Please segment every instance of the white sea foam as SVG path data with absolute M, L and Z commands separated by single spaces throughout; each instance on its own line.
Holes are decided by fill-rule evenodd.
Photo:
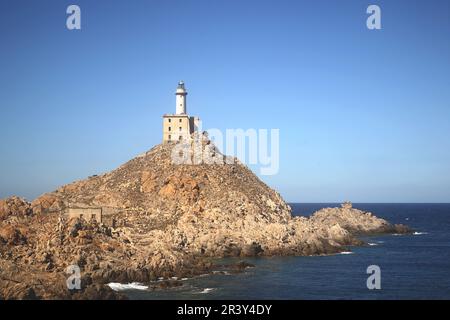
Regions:
M 204 290 L 199 293 L 205 294 L 210 292 L 214 290 L 214 288 L 205 288 Z
M 219 270 L 218 271 L 214 271 L 212 272 L 213 274 L 224 275 L 229 275 L 231 274 L 227 271 L 223 271 Z
M 429 234 L 427 232 L 414 232 L 413 235 L 422 235 Z
M 375 243 L 368 243 L 369 246 L 376 246 L 379 244 Z
M 107 284 L 111 289 L 115 291 L 132 290 L 147 290 L 148 288 L 149 287 L 141 284 L 142 283 L 134 282 L 126 284 L 116 283 L 112 282 Z
M 342 252 L 339 253 L 345 255 L 351 254 L 354 254 L 354 252 L 348 251 L 344 251 Z

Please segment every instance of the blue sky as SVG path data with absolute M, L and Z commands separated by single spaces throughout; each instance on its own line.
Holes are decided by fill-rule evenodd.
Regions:
M 173 0 L 125 1 L 43 0 L 37 1 L 5 0 L 0 2 L 0 198 L 16 194 L 30 199 L 72 181 L 110 170 L 161 142 L 162 114 L 174 111 L 174 90 L 178 81 L 183 78 L 188 90 L 188 112 L 202 117 L 204 128 L 280 128 L 280 169 L 278 175 L 260 177 L 291 202 L 336 202 L 348 199 L 357 202 L 450 202 L 450 1 L 335 1 Z M 71 4 L 80 5 L 82 14 L 82 30 L 70 31 L 66 28 L 66 7 Z M 382 12 L 382 31 L 366 29 L 366 7 L 371 4 L 380 5 Z

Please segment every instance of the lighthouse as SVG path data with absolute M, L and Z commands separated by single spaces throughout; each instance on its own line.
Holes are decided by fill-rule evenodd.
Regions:
M 180 81 L 177 87 L 175 92 L 176 102 L 175 114 L 163 114 L 163 143 L 175 142 L 188 140 L 192 138 L 192 134 L 197 131 L 199 126 L 200 120 L 198 117 L 190 116 L 187 113 L 186 102 L 187 91 L 184 82 Z
M 176 97 L 176 113 L 177 115 L 186 114 L 186 100 L 187 92 L 183 81 L 180 81 L 177 88 L 175 93 Z

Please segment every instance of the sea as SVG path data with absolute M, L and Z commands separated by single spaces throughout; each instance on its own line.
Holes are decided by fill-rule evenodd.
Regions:
M 145 284 L 116 284 L 115 290 L 121 290 L 131 299 L 305 299 L 333 299 L 450 299 L 450 204 L 380 204 L 360 203 L 352 205 L 356 208 L 368 211 L 393 223 L 407 224 L 416 231 L 411 235 L 386 235 L 361 238 L 368 244 L 361 247 L 350 247 L 343 253 L 325 256 L 293 257 L 261 257 L 244 259 L 256 267 L 246 269 L 243 273 L 210 274 L 182 280 L 183 285 L 174 288 L 150 290 Z M 340 204 L 313 203 L 292 203 L 293 215 L 308 216 L 321 208 L 338 206 Z M 373 276 L 371 266 L 379 267 L 377 287 L 369 289 L 367 283 L 369 277 Z M 230 258 L 220 260 L 221 263 L 237 262 L 243 259 Z

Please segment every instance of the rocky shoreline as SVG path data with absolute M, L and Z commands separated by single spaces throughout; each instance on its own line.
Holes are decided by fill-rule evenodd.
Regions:
M 179 281 L 173 279 L 189 278 L 212 272 L 224 266 L 216 265 L 211 257 L 203 255 L 177 255 L 176 263 L 169 266 L 165 264 L 166 255 L 153 252 L 151 256 L 156 256 L 160 265 L 149 265 L 148 260 L 143 260 L 145 254 L 135 249 L 130 242 L 110 228 L 93 222 L 89 223 L 81 220 L 70 220 L 62 231 L 65 236 L 62 240 L 57 236 L 58 231 L 57 218 L 54 213 L 44 217 L 29 215 L 22 216 L 15 214 L 1 221 L 0 234 L 1 247 L 0 254 L 0 299 L 126 299 L 125 295 L 110 289 L 107 284 L 111 282 L 126 283 L 138 282 L 146 284 L 160 280 L 153 288 L 168 288 L 180 285 Z M 355 233 L 351 233 L 336 223 L 327 228 L 329 239 L 305 244 L 307 249 L 298 250 L 282 248 L 268 252 L 255 243 L 239 251 L 228 251 L 220 256 L 240 256 L 307 255 L 327 255 L 349 250 L 346 246 L 365 244 L 354 236 L 393 233 L 410 233 L 411 229 L 402 225 L 392 225 L 370 214 L 356 209 L 328 208 L 319 211 L 309 218 L 300 217 L 294 218 L 292 223 L 310 223 L 314 232 L 319 233 L 319 226 L 332 220 L 342 223 Z M 81 266 L 81 290 L 68 290 L 66 283 L 69 275 L 64 268 L 71 264 Z M 239 272 L 252 265 L 243 263 L 224 267 L 235 272 Z M 366 219 L 376 219 L 376 223 L 373 228 L 367 225 Z M 349 219 L 348 214 L 352 217 L 351 222 L 356 224 L 348 225 L 349 220 L 342 221 L 342 217 Z M 17 204 L 24 200 L 15 198 L 13 203 Z M 21 222 L 19 226 L 13 224 L 11 220 Z M 44 234 L 39 231 L 43 229 L 48 231 Z
M 111 172 L 69 184 L 29 202 L 17 197 L 0 200 L 0 299 L 125 299 L 124 295 L 110 289 L 106 284 L 111 282 L 126 283 L 138 282 L 146 284 L 162 279 L 157 285 L 164 288 L 179 284 L 174 279 L 188 278 L 218 270 L 213 259 L 223 257 L 239 257 L 332 254 L 348 250 L 345 246 L 365 244 L 356 236 L 383 233 L 410 233 L 411 229 L 402 225 L 393 225 L 369 213 L 353 208 L 348 202 L 337 208 L 323 208 L 309 217 L 293 217 L 290 208 L 279 194 L 260 181 L 249 169 L 236 160 L 230 164 L 173 165 L 170 158 L 173 146 L 166 144 L 157 146 Z M 114 208 L 108 216 L 109 223 L 66 216 L 66 212 L 74 204 L 78 207 Z M 68 266 L 77 266 L 80 272 L 81 289 L 68 290 L 67 282 L 71 274 L 67 272 Z M 207 141 L 203 142 L 212 157 L 224 157 Z M 235 271 L 245 270 L 248 265 L 244 263 L 228 267 Z

